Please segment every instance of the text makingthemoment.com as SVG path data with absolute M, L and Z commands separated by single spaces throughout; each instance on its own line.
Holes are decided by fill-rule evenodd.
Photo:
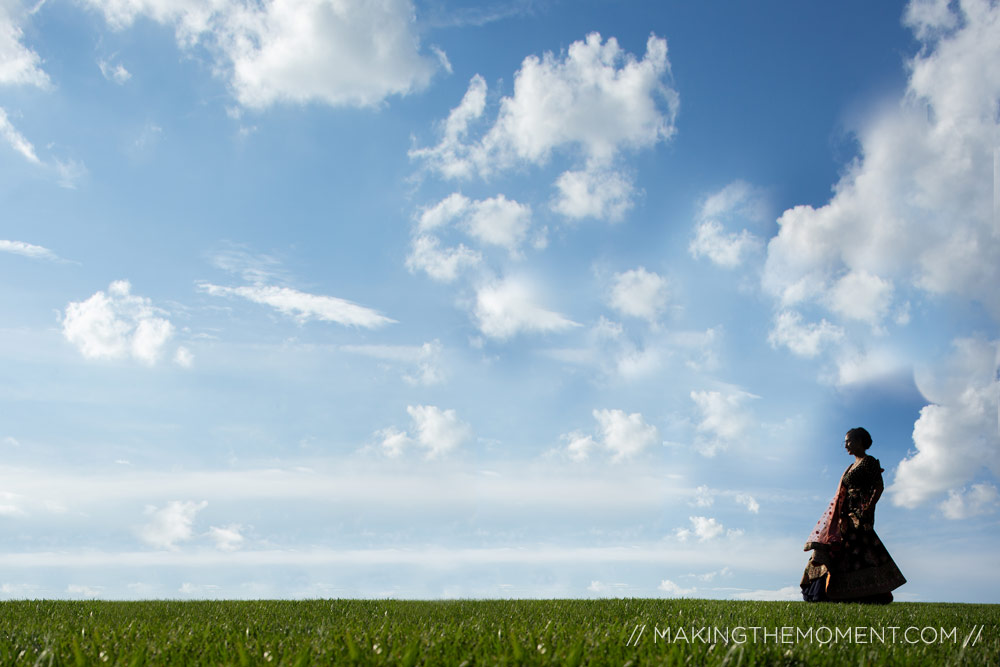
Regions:
M 681 643 L 724 644 L 770 643 L 775 644 L 815 643 L 822 644 L 840 643 L 863 644 L 960 644 L 964 646 L 975 646 L 981 637 L 984 626 L 975 624 L 968 633 L 956 627 L 947 628 L 928 626 L 885 626 L 881 627 L 861 626 L 836 627 L 822 626 L 804 628 L 792 626 L 740 626 L 728 627 L 706 626 L 668 626 L 664 628 L 636 623 L 626 643 L 627 646 L 637 646 L 641 642 L 673 644 Z

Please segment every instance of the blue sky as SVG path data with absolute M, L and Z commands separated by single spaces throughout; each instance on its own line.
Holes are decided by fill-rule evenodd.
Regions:
M 908 600 L 997 601 L 1000 578 L 981 569 L 983 556 L 996 552 L 1000 469 L 998 131 L 1000 9 L 982 0 L 822 5 L 733 3 L 343 1 L 0 0 L 0 506 L 2 597 L 552 597 L 633 596 L 794 599 L 806 556 L 800 549 L 848 463 L 842 433 L 861 424 L 872 432 L 887 484 L 877 528 L 909 582 L 897 595 Z

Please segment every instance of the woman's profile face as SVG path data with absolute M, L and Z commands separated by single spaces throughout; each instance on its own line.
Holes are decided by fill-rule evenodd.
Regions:
M 850 437 L 850 435 L 845 435 L 845 439 L 844 444 L 846 449 L 848 453 L 855 456 L 860 454 L 864 451 L 858 442 Z

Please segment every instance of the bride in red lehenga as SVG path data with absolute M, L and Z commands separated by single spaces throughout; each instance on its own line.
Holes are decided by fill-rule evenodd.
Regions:
M 893 601 L 892 591 L 906 581 L 874 530 L 874 510 L 884 488 L 879 460 L 865 453 L 872 443 L 871 435 L 863 427 L 849 430 L 845 438 L 845 448 L 857 459 L 844 471 L 836 494 L 807 541 L 804 550 L 813 552 L 800 583 L 805 601 L 839 601 L 885 603 Z

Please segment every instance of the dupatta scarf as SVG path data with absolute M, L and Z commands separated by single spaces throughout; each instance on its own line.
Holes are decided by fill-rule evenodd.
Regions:
M 812 550 L 821 547 L 829 548 L 838 545 L 842 542 L 842 536 L 840 524 L 841 512 L 846 494 L 844 486 L 844 477 L 846 471 L 841 478 L 836 492 L 827 509 L 820 518 L 805 544 L 804 551 Z

